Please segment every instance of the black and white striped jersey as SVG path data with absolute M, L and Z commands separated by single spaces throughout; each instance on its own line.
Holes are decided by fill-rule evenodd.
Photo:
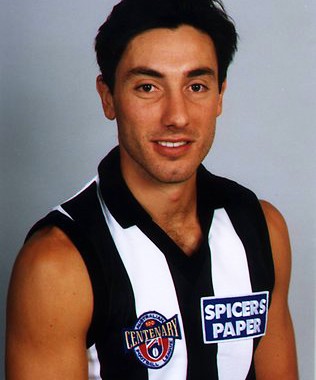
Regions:
M 162 229 L 155 223 L 132 195 L 121 176 L 118 147 L 100 163 L 97 177 L 75 196 L 58 207 L 33 227 L 30 234 L 45 225 L 56 225 L 64 231 L 77 247 L 87 267 L 94 293 L 94 310 L 93 319 L 87 338 L 87 345 L 92 356 L 91 379 L 168 380 L 203 380 L 209 379 L 230 380 L 255 379 L 253 356 L 261 336 L 265 334 L 269 304 L 274 283 L 274 270 L 267 228 L 259 202 L 253 193 L 232 181 L 212 175 L 202 165 L 198 170 L 197 180 L 199 217 L 204 237 L 199 249 L 189 258 Z

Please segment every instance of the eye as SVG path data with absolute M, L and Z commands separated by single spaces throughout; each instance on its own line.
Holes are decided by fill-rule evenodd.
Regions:
M 143 84 L 139 86 L 138 85 L 137 90 L 148 93 L 152 92 L 154 90 L 154 86 L 151 84 Z
M 207 87 L 206 86 L 202 84 L 196 83 L 197 84 L 192 84 L 190 87 L 193 92 L 202 92 L 207 90 Z

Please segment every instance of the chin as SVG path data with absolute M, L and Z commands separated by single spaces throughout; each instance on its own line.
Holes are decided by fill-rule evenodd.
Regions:
M 184 183 L 188 181 L 194 176 L 195 172 L 195 171 L 186 172 L 182 172 L 176 171 L 177 172 L 167 173 L 156 176 L 156 180 L 157 178 L 159 182 L 167 184 L 177 184 Z

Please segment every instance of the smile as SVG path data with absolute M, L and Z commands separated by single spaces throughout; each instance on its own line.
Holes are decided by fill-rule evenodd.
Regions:
M 158 141 L 157 143 L 162 146 L 165 147 L 171 148 L 175 148 L 183 146 L 189 143 L 185 142 L 185 141 L 174 142 L 166 141 Z

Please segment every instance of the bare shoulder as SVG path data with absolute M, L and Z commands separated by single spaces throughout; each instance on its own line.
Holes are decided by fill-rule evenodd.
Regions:
M 52 363 L 52 378 L 74 378 L 63 375 L 67 372 L 71 363 L 76 363 L 74 373 L 85 370 L 85 352 L 86 334 L 91 321 L 93 305 L 93 297 L 89 277 L 84 263 L 78 251 L 66 235 L 56 227 L 51 227 L 42 230 L 32 236 L 20 251 L 13 269 L 8 295 L 7 316 L 7 369 L 12 379 L 22 379 L 22 372 L 26 378 L 40 378 L 48 368 L 38 363 Z M 63 364 L 63 357 L 73 358 L 75 359 Z M 83 358 L 78 365 L 78 357 Z M 31 369 L 28 363 L 33 363 Z M 35 362 L 34 358 L 39 358 Z
M 37 293 L 38 301 L 42 300 L 40 295 L 44 294 L 47 300 L 50 296 L 57 300 L 61 303 L 70 301 L 78 294 L 85 295 L 85 299 L 91 295 L 90 283 L 87 271 L 83 261 L 79 253 L 74 245 L 70 240 L 61 230 L 56 227 L 48 227 L 38 232 L 31 237 L 22 248 L 18 256 L 13 269 L 9 293 L 9 300 L 13 292 L 14 297 L 13 301 L 22 304 L 30 301 L 30 296 Z M 27 296 L 26 292 L 31 292 L 23 301 L 22 297 Z
M 45 268 L 47 270 L 51 272 L 54 271 L 59 272 L 67 271 L 75 273 L 74 269 L 78 269 L 82 261 L 78 252 L 75 246 L 63 231 L 56 227 L 47 227 L 35 233 L 25 244 L 20 251 L 15 264 L 14 270 L 26 270 L 37 271 Z M 75 263 L 75 268 L 71 267 Z
M 49 227 L 39 231 L 28 240 L 22 248 L 18 255 L 13 269 L 11 285 L 22 282 L 29 286 L 30 279 L 32 286 L 40 285 L 41 287 L 46 286 L 50 289 L 57 288 L 57 286 L 66 286 L 67 284 L 71 287 L 78 283 L 78 285 L 87 278 L 85 266 L 81 257 L 75 246 L 65 234 L 61 230 L 56 227 Z
M 291 251 L 290 242 L 287 225 L 285 220 L 280 211 L 267 201 L 261 200 L 260 202 L 265 216 L 269 232 L 270 239 L 272 250 L 276 274 L 276 281 L 280 278 L 284 281 L 284 285 L 288 285 L 290 275 L 291 265 Z
M 277 208 L 267 201 L 265 200 L 260 200 L 260 203 L 266 219 L 269 228 L 273 229 L 271 230 L 276 230 L 275 232 L 279 231 L 281 233 L 286 231 L 287 233 L 287 228 L 285 220 L 283 216 Z

